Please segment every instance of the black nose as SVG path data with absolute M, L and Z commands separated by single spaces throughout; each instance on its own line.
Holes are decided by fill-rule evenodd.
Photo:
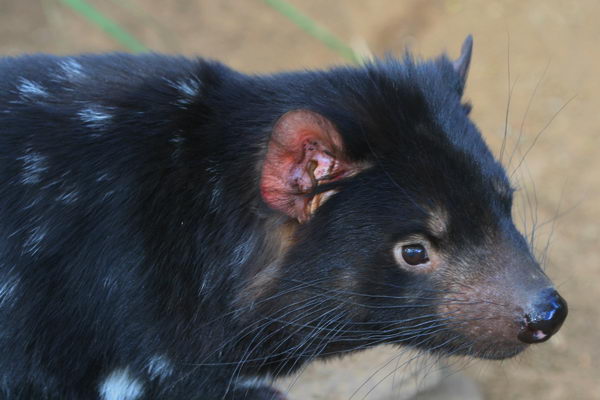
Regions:
M 542 293 L 540 302 L 534 305 L 530 311 L 525 317 L 525 322 L 521 330 L 518 335 L 519 340 L 525 343 L 539 343 L 547 340 L 560 329 L 568 313 L 568 306 L 564 299 L 553 289 L 547 289 Z

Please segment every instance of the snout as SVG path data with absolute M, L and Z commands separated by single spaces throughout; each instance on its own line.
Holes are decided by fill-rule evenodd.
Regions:
M 520 341 L 528 344 L 544 342 L 559 330 L 565 320 L 568 313 L 568 307 L 566 301 L 552 288 L 547 288 L 541 292 L 531 306 L 527 308 L 518 338 Z
M 468 355 L 490 359 L 502 359 L 514 356 L 524 350 L 528 345 L 543 342 L 551 338 L 561 327 L 565 320 L 568 313 L 567 302 L 550 286 L 546 285 L 534 290 L 530 285 L 526 288 L 513 289 L 507 297 L 499 298 L 500 291 L 476 291 L 467 297 L 469 304 L 463 303 L 449 303 L 440 307 L 439 312 L 443 315 L 451 314 L 454 318 L 462 320 L 461 324 L 456 324 L 452 329 L 465 336 L 470 343 Z M 487 289 L 493 286 L 482 285 Z

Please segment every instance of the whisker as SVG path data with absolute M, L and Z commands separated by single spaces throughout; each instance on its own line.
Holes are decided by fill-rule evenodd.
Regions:
M 375 376 L 392 362 L 396 360 L 396 358 L 401 356 L 402 352 L 398 355 L 397 355 L 380 367 L 367 378 L 353 393 L 348 400 L 352 400 L 361 389 Z M 456 339 L 460 336 L 455 336 L 439 345 L 432 348 L 431 347 L 431 351 L 434 351 L 443 346 L 447 343 Z M 373 389 L 370 389 L 363 399 L 371 393 Z M 402 366 L 406 364 L 410 360 L 402 364 Z M 390 374 L 385 377 L 390 375 Z
M 236 375 L 240 375 L 243 364 L 249 362 L 249 358 L 254 351 L 263 343 L 268 339 L 279 332 L 283 330 L 286 326 L 284 326 L 267 335 L 262 337 L 260 341 L 256 343 L 257 344 L 252 347 L 255 340 L 259 336 L 255 336 L 248 346 L 244 352 L 242 356 L 237 363 L 236 367 L 233 372 L 232 376 L 232 380 L 235 379 Z M 327 312 L 324 314 L 320 313 L 319 309 L 313 310 L 319 313 L 319 316 L 315 319 L 323 318 L 323 316 L 332 311 Z M 274 351 L 286 341 L 281 341 L 279 346 L 269 352 Z M 292 332 L 287 338 L 291 338 L 296 332 Z M 297 318 L 303 318 L 307 315 L 303 314 Z M 269 358 L 273 358 L 273 354 L 269 354 Z M 314 305 L 319 305 L 322 303 L 318 302 Z
M 518 170 L 525 160 L 530 151 L 531 151 L 541 136 L 551 124 L 559 114 L 569 104 L 578 96 L 574 95 L 566 101 L 552 116 L 546 125 L 537 133 L 532 142 L 523 155 L 521 159 L 517 165 L 513 170 L 510 175 L 511 179 L 515 172 Z
M 321 342 L 321 346 L 318 346 L 313 353 L 311 358 L 314 358 L 323 352 L 324 348 L 328 345 L 328 338 L 336 335 L 336 333 L 340 331 L 344 326 L 344 321 L 339 321 L 336 328 L 332 329 L 330 334 L 324 336 Z M 290 384 L 287 390 L 288 393 L 295 384 L 306 369 L 310 364 L 306 363 L 301 367 L 300 371 Z M 289 369 L 293 371 L 298 362 L 300 361 L 301 357 L 298 357 Z
M 567 185 L 563 185 L 560 196 L 558 204 L 555 211 L 554 217 L 552 218 L 552 222 L 550 232 L 547 239 L 540 263 L 543 269 L 545 270 L 546 262 L 548 255 L 548 250 L 554 234 L 555 228 L 555 223 L 557 219 L 556 217 L 559 213 L 564 198 L 565 186 Z
M 364 395 L 363 399 L 366 399 L 373 390 L 380 384 L 387 379 L 399 369 L 404 367 L 408 364 L 413 362 L 418 359 L 422 359 L 426 360 L 429 358 L 433 360 L 427 364 L 421 366 L 416 370 L 420 373 L 425 370 L 433 368 L 436 365 L 438 365 L 440 358 L 438 357 L 434 357 L 430 354 L 426 354 L 421 352 L 414 357 L 408 360 L 402 364 L 398 366 L 393 370 L 382 378 Z M 445 354 L 444 358 L 449 357 L 452 355 L 469 347 L 471 343 L 466 343 Z M 436 347 L 439 347 L 435 350 L 440 350 L 446 347 L 454 341 L 457 337 L 456 337 Z M 400 384 L 407 381 L 412 376 L 408 376 L 402 380 Z M 415 373 L 412 377 L 414 377 Z
M 506 145 L 508 133 L 508 123 L 510 112 L 510 108 L 513 90 L 516 83 L 511 85 L 511 79 L 510 56 L 510 34 L 507 30 L 507 89 L 508 93 L 507 104 L 505 115 L 503 139 L 500 151 L 499 158 L 501 165 L 503 161 L 503 157 Z
M 304 285 L 297 285 L 299 286 L 289 288 L 266 298 L 260 300 L 251 304 L 240 307 L 228 312 L 208 321 L 204 322 L 205 325 L 209 325 L 214 323 L 225 317 L 234 315 L 239 312 L 253 308 L 257 305 L 270 301 L 287 294 L 304 289 L 308 285 L 314 282 L 323 282 L 328 280 L 331 278 L 328 277 L 309 282 L 309 281 L 304 282 L 298 281 Z
M 511 168 L 513 158 L 515 154 L 519 148 L 520 144 L 524 131 L 524 126 L 532 104 L 539 87 L 545 76 L 548 70 L 551 60 L 549 59 L 544 69 L 542 74 L 536 83 L 536 84 L 528 101 L 522 120 L 520 127 L 518 136 L 514 147 L 509 158 L 507 165 L 507 169 Z

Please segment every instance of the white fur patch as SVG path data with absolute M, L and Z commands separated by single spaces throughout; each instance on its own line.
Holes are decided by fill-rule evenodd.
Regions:
M 205 169 L 207 173 L 209 182 L 213 188 L 211 192 L 210 200 L 209 202 L 211 210 L 217 210 L 220 208 L 222 201 L 222 191 L 223 193 L 222 187 L 219 176 L 218 171 L 215 167 L 210 166 Z
M 195 79 L 192 78 L 188 79 L 180 80 L 176 82 L 169 82 L 169 84 L 179 92 L 183 97 L 176 101 L 178 105 L 186 106 L 192 102 L 194 98 L 198 96 L 200 92 L 201 83 Z
M 3 281 L 0 285 L 0 307 L 3 307 L 9 303 L 13 299 L 17 289 L 19 282 L 18 278 L 14 277 L 15 276 L 10 276 Z
M 173 367 L 171 363 L 167 357 L 160 355 L 154 355 L 149 361 L 147 365 L 147 369 L 150 379 L 153 380 L 158 378 L 161 379 L 165 379 L 173 373 Z
M 252 236 L 242 242 L 233 249 L 233 261 L 235 264 L 240 266 L 246 263 L 252 254 L 253 250 L 254 250 L 255 240 L 253 236 Z
M 96 181 L 97 182 L 102 182 L 109 181 L 113 179 L 111 175 L 109 173 L 103 172 L 101 173 L 99 173 L 97 178 Z
M 78 199 L 79 197 L 79 193 L 77 190 L 73 189 L 73 190 L 66 191 L 57 196 L 55 200 L 64 204 L 71 204 L 75 203 Z
M 213 190 L 211 191 L 209 203 L 212 210 L 217 210 L 219 209 L 221 204 L 222 190 L 220 183 L 214 185 Z
M 21 182 L 25 184 L 35 184 L 40 182 L 42 173 L 47 170 L 47 162 L 46 157 L 37 152 L 29 151 L 18 159 L 23 162 L 22 172 L 21 177 Z
M 268 385 L 269 378 L 261 377 L 243 377 L 238 379 L 235 384 L 237 388 L 244 389 L 255 389 L 263 387 Z
M 108 191 L 103 195 L 102 199 L 105 200 L 106 200 L 113 196 L 115 192 L 114 190 L 110 190 Z
M 23 245 L 23 250 L 27 253 L 34 255 L 38 253 L 41 248 L 41 244 L 47 233 L 46 228 L 42 226 L 36 226 L 30 230 L 29 236 L 25 241 Z
M 21 78 L 18 87 L 19 94 L 23 97 L 29 99 L 33 97 L 46 97 L 48 94 L 42 85 L 38 83 L 25 78 Z
M 189 97 L 194 97 L 199 94 L 200 84 L 197 80 L 193 79 L 185 79 L 187 80 L 182 80 L 175 83 L 175 87 L 180 93 L 185 95 Z
M 105 380 L 99 385 L 99 392 L 102 400 L 137 400 L 143 393 L 143 385 L 129 374 L 128 368 L 116 370 L 109 374 Z
M 77 114 L 81 121 L 87 125 L 95 128 L 99 128 L 105 125 L 112 117 L 111 115 L 104 111 L 101 107 L 97 106 L 92 106 L 80 110 Z
M 185 139 L 179 135 L 175 136 L 168 141 L 174 145 L 174 149 L 172 155 L 172 156 L 175 161 L 180 158 L 183 151 L 183 146 L 185 142 Z
M 80 63 L 73 59 L 60 60 L 59 65 L 62 70 L 67 78 L 72 79 L 78 78 L 84 76 L 83 68 Z

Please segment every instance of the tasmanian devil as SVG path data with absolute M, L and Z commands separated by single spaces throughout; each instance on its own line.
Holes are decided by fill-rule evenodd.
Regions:
M 470 105 L 461 101 L 471 56 L 472 39 L 468 37 L 457 60 L 443 56 L 428 62 L 388 58 L 358 66 L 257 76 L 241 74 L 213 61 L 151 54 L 116 54 L 63 57 L 36 54 L 0 60 L 0 392 L 2 399 L 121 400 L 164 399 L 258 399 L 285 398 L 263 380 L 288 374 L 314 359 L 340 355 L 382 343 L 395 343 L 441 354 L 459 354 L 492 359 L 508 358 L 556 333 L 566 317 L 568 307 L 540 268 L 511 218 L 513 190 L 501 164 L 495 159 L 469 117 Z

